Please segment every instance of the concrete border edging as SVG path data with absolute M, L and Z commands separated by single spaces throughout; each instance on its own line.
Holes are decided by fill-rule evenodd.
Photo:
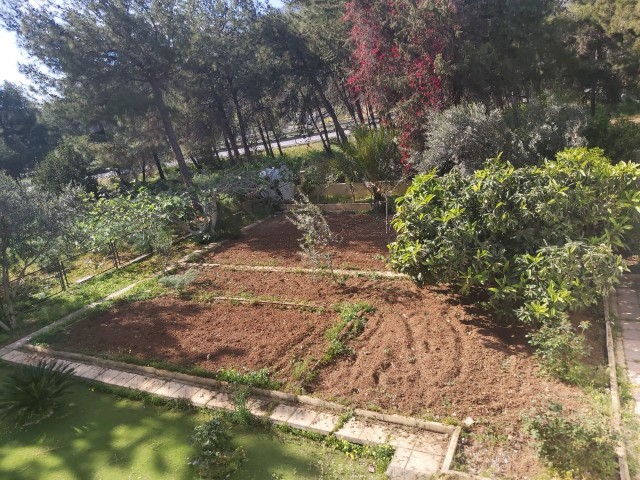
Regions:
M 617 298 L 613 301 L 610 293 L 603 296 L 606 339 L 607 355 L 608 358 L 610 391 L 613 414 L 612 424 L 614 431 L 619 437 L 617 444 L 616 453 L 618 460 L 620 480 L 631 480 L 627 456 L 627 452 L 621 432 L 621 406 L 619 394 L 619 388 L 617 376 L 617 365 L 614 340 L 611 325 L 614 321 L 610 318 L 613 304 L 617 303 Z M 616 296 L 614 289 L 613 296 Z
M 65 360 L 76 360 L 93 365 L 121 370 L 134 373 L 140 373 L 178 380 L 194 385 L 209 386 L 226 389 L 230 389 L 234 386 L 227 382 L 205 377 L 190 375 L 161 369 L 94 357 L 71 352 L 66 352 L 28 344 L 24 344 L 21 349 Z M 416 427 L 436 433 L 452 435 L 458 427 L 392 414 L 384 414 L 355 408 L 354 413 L 361 417 L 409 427 Z M 273 390 L 251 387 L 251 392 L 262 397 L 292 403 L 318 407 L 339 412 L 349 411 L 348 407 L 335 403 L 304 395 L 299 395 Z

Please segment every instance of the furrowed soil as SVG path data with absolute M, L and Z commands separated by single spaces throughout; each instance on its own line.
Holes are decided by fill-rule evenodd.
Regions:
M 444 287 L 417 288 L 410 280 L 388 279 L 371 274 L 356 277 L 248 271 L 201 267 L 196 281 L 180 293 L 122 305 L 72 325 L 52 342 L 52 347 L 88 353 L 119 355 L 125 354 L 147 359 L 161 359 L 178 365 L 197 366 L 214 371 L 223 368 L 258 370 L 265 367 L 290 390 L 300 391 L 294 374 L 305 359 L 319 359 L 327 349 L 326 330 L 340 320 L 334 306 L 364 301 L 374 307 L 362 334 L 348 343 L 354 354 L 340 357 L 319 370 L 316 380 L 302 386 L 312 395 L 357 407 L 452 422 L 474 419 L 461 448 L 466 470 L 496 478 L 534 478 L 542 469 L 531 438 L 522 430 L 522 415 L 546 406 L 549 401 L 561 402 L 568 411 L 588 408 L 581 390 L 542 376 L 522 327 L 504 325 Z M 269 257 L 283 265 L 300 265 L 295 230 L 287 230 L 288 221 L 278 217 L 253 228 L 244 238 L 224 244 L 206 263 L 266 264 Z M 341 258 L 358 268 L 381 269 L 386 248 L 384 218 L 367 215 L 329 216 L 331 227 L 343 225 L 343 246 L 350 245 L 357 250 L 343 249 Z M 307 308 L 220 301 L 219 296 L 304 303 Z M 598 327 L 592 328 L 593 362 L 602 363 L 602 340 Z M 351 232 L 346 225 L 356 223 L 368 233 Z M 263 235 L 278 241 L 276 247 L 260 239 Z

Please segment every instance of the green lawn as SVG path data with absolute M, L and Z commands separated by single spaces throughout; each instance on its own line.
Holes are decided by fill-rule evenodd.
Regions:
M 208 413 L 187 413 L 168 410 L 94 391 L 87 385 L 78 382 L 66 400 L 70 405 L 63 407 L 58 414 L 37 425 L 20 430 L 9 420 L 0 422 L 0 478 L 13 480 L 158 479 L 192 479 L 198 477 L 187 461 L 193 453 L 188 440 L 195 426 L 207 420 Z M 280 433 L 235 431 L 233 442 L 244 447 L 247 460 L 231 478 L 236 479 L 339 479 L 380 478 L 367 472 L 367 460 L 351 460 L 343 454 L 306 439 Z M 8 371 L 8 367 L 0 367 L 0 379 Z

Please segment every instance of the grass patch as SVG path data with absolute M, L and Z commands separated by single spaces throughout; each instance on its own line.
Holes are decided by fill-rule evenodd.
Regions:
M 132 398 L 124 398 L 100 392 L 98 387 L 76 383 L 72 388 L 69 404 L 61 408 L 58 413 L 39 424 L 20 430 L 10 421 L 0 421 L 0 441 L 3 446 L 0 458 L 0 477 L 15 480 L 70 480 L 89 478 L 133 478 L 190 480 L 198 477 L 195 470 L 188 462 L 196 453 L 189 441 L 196 426 L 211 419 L 211 414 L 203 411 L 185 411 L 163 404 L 144 403 Z M 244 450 L 246 459 L 230 479 L 263 479 L 372 478 L 367 469 L 371 457 L 364 454 L 351 457 L 314 440 L 280 430 L 274 435 L 264 430 L 238 427 L 231 430 L 233 445 Z M 9 371 L 8 367 L 0 366 L 0 379 Z M 109 391 L 121 395 L 121 391 Z

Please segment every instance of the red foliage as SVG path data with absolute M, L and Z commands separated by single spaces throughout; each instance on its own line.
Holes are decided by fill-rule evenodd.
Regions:
M 423 131 L 427 115 L 446 106 L 447 100 L 442 75 L 437 72 L 436 63 L 448 59 L 453 37 L 454 7 L 450 0 L 352 0 L 346 3 L 346 19 L 351 25 L 350 37 L 355 47 L 353 54 L 354 63 L 349 83 L 354 92 L 366 98 L 377 110 L 393 116 L 394 122 L 402 131 L 402 146 L 406 148 L 421 148 L 424 142 Z

